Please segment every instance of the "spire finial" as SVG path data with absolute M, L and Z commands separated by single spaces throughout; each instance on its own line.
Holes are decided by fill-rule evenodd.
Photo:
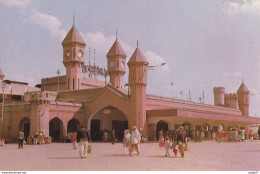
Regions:
M 242 83 L 244 83 L 244 78 L 242 78 Z
M 137 49 L 139 45 L 139 41 L 137 39 Z
M 73 26 L 75 26 L 75 19 L 76 15 L 73 15 Z
M 118 28 L 116 26 L 116 41 L 118 38 Z

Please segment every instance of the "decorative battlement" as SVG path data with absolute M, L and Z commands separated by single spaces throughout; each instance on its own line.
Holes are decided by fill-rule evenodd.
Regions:
M 37 103 L 42 104 L 40 103 L 49 104 L 50 102 L 50 93 L 48 92 L 39 91 L 31 93 L 30 99 L 31 103 Z
M 214 93 L 225 93 L 225 87 L 214 87 L 213 90 Z
M 231 108 L 238 109 L 238 95 L 235 93 L 228 93 L 230 94 L 226 94 L 224 95 L 225 99 L 225 107 L 229 107 Z
M 225 96 L 225 100 L 230 100 L 237 101 L 238 99 L 238 95 L 235 93 L 231 93 L 223 95 Z

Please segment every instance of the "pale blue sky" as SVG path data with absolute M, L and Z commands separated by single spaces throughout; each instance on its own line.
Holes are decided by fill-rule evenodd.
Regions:
M 115 30 L 117 26 L 119 40 L 126 52 L 129 59 L 134 51 L 138 39 L 140 47 L 152 66 L 165 62 L 167 66 L 158 68 L 149 72 L 147 91 L 153 94 L 172 97 L 172 89 L 171 84 L 173 80 L 173 96 L 181 98 L 180 91 L 183 91 L 182 99 L 187 99 L 190 88 L 192 101 L 199 102 L 199 97 L 202 97 L 202 91 L 205 91 L 205 103 L 214 104 L 213 87 L 221 85 L 225 87 L 227 93 L 236 93 L 244 77 L 245 83 L 254 95 L 251 98 L 250 115 L 260 117 L 260 68 L 260 1 L 248 0 L 235 1 L 213 0 L 168 0 L 98 0 L 0 0 L 0 35 L 1 67 L 7 79 L 29 82 L 31 86 L 40 83 L 41 78 L 56 76 L 59 68 L 63 76 L 66 72 L 62 62 L 62 49 L 61 42 L 72 26 L 72 15 L 76 14 L 76 26 L 81 33 L 88 46 L 96 49 L 96 64 L 106 68 L 106 54 L 115 40 Z M 124 79 L 127 83 L 127 73 Z

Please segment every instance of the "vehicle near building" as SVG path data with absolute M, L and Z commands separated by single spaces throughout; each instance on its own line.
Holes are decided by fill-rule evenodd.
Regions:
M 253 138 L 255 140 L 259 140 L 259 136 L 258 133 L 254 133 Z
M 228 131 L 228 139 L 229 143 L 231 141 L 240 141 L 239 135 L 237 131 Z

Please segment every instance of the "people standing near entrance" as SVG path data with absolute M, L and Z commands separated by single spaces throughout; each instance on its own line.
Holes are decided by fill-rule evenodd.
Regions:
M 185 144 L 187 144 L 186 140 L 186 136 L 182 125 L 181 127 L 180 125 L 179 130 L 179 131 L 177 135 L 177 143 L 179 147 L 179 152 L 180 150 L 181 157 L 184 157 L 184 152 Z
M 21 148 L 23 148 L 24 136 L 24 132 L 22 130 L 21 128 L 18 134 L 18 146 L 19 150 Z
M 88 143 L 92 142 L 91 141 L 91 139 L 88 132 L 83 125 L 82 127 L 81 125 L 81 129 L 77 132 L 77 141 L 79 144 L 79 153 L 81 158 L 85 158 L 87 157 L 87 153 Z
M 163 130 L 162 128 L 159 132 L 159 141 L 164 141 Z
M 77 137 L 77 133 L 75 130 L 72 135 L 71 140 L 73 145 L 73 149 L 76 149 L 76 143 Z
M 115 130 L 113 128 L 112 133 L 112 144 L 116 143 L 115 142 Z
M 141 140 L 141 137 L 139 132 L 136 126 L 133 126 L 133 131 L 131 133 L 131 147 L 129 155 L 132 156 L 132 153 L 135 149 L 138 156 L 140 153 L 139 145 Z

